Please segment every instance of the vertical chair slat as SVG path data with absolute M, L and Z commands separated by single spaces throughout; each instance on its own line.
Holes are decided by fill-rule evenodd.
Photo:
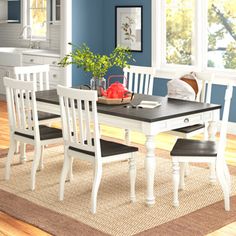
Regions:
M 76 142 L 77 144 L 78 140 L 78 135 L 77 124 L 76 120 L 77 120 L 75 108 L 75 103 L 74 99 L 72 99 L 70 100 L 71 104 L 72 122 L 73 126 L 74 138 L 74 142 Z
M 32 114 L 33 110 L 32 112 L 31 99 L 32 99 L 29 92 L 27 90 L 25 93 L 26 104 L 26 108 L 27 116 L 26 115 L 28 122 L 27 121 L 28 125 L 28 129 L 31 130 L 33 129 L 33 123 L 32 125 L 33 119 Z
M 15 110 L 17 109 L 15 105 L 14 104 L 15 97 L 13 91 L 14 90 L 12 90 L 7 87 L 6 87 L 7 103 L 7 105 L 9 114 L 8 118 L 9 116 L 10 125 L 11 129 L 14 127 L 16 127 L 17 121 L 17 117 L 16 112 Z
M 138 93 L 138 84 L 139 80 L 138 82 L 139 78 L 139 74 L 135 73 L 134 76 L 134 92 L 137 93 Z
M 40 92 L 42 90 L 44 90 L 44 85 L 43 76 L 43 72 L 39 72 L 38 77 L 39 75 L 39 88 Z
M 25 95 L 25 91 L 24 93 L 21 89 L 20 94 L 19 102 L 20 104 L 20 109 L 21 113 L 20 113 L 21 115 L 20 116 L 22 127 L 25 131 L 27 127 L 26 128 L 26 123 L 27 125 L 25 110 L 26 112 L 25 103 L 25 97 L 24 99 Z
M 91 135 L 90 124 L 91 124 L 90 111 L 89 102 L 88 100 L 84 100 L 85 110 L 85 116 L 86 120 L 85 118 L 86 134 L 87 142 L 90 147 L 92 145 L 91 141 L 92 143 L 91 137 L 92 139 Z
M 12 91 L 14 99 L 13 105 L 13 107 L 15 102 L 15 106 L 16 112 L 15 111 L 16 119 L 16 126 L 17 124 L 20 129 L 21 125 L 21 120 L 19 116 L 19 114 L 21 114 L 19 101 L 18 98 L 18 93 L 17 91 L 19 90 L 15 89 L 12 89 Z
M 30 73 L 27 73 L 26 76 L 26 81 L 31 81 L 31 77 L 30 79 L 31 76 Z
M 147 74 L 145 74 L 145 83 L 144 90 L 144 94 L 148 94 L 148 89 L 149 79 L 149 75 Z
M 70 114 L 69 103 L 69 99 L 66 97 L 64 97 L 65 111 L 67 119 L 67 127 L 69 139 L 70 142 L 73 142 L 73 139 L 71 127 L 71 122 L 70 124 L 71 120 Z
M 154 76 L 155 75 L 151 74 L 147 77 L 149 77 L 148 90 L 148 94 L 151 95 L 153 94 L 153 90 L 154 80 Z
M 77 99 L 77 103 L 78 117 L 79 132 L 80 138 L 80 143 L 84 143 L 85 139 L 84 134 L 83 124 L 83 120 L 79 118 L 82 117 L 82 106 L 81 101 Z

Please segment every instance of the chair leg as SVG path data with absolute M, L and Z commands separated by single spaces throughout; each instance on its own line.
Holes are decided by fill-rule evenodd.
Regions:
M 96 212 L 97 202 L 97 198 L 98 190 L 100 185 L 102 173 L 102 165 L 101 161 L 95 161 L 94 166 L 95 164 L 94 173 L 94 178 L 92 190 L 91 203 L 91 211 L 94 215 Z
M 15 150 L 15 153 L 19 153 L 20 149 L 20 142 L 19 141 L 15 141 L 15 146 L 16 144 L 15 148 L 16 146 Z
M 187 165 L 187 167 L 189 163 L 188 163 L 181 162 L 180 165 L 180 178 L 179 189 L 182 190 L 183 190 L 185 186 L 184 177 L 185 179 L 186 169 L 186 163 Z
M 43 170 L 44 166 L 43 159 L 44 145 L 42 145 L 41 148 L 41 153 L 40 157 L 39 170 L 38 168 L 39 171 Z
M 223 166 L 223 170 L 226 181 L 230 192 L 228 193 L 231 194 L 231 178 L 227 164 L 224 162 L 225 163 L 221 166 Z
M 224 198 L 224 207 L 226 211 L 229 211 L 230 209 L 230 190 L 229 185 L 226 178 L 225 177 L 224 168 L 220 167 L 218 168 L 217 169 L 217 174 L 219 181 L 220 184 L 223 192 Z
M 10 168 L 12 160 L 14 156 L 15 148 L 16 148 L 15 145 L 16 144 L 14 140 L 11 140 L 9 149 L 6 161 L 5 174 L 5 180 L 9 180 L 10 178 Z
M 61 202 L 64 198 L 64 189 L 65 183 L 70 166 L 70 161 L 71 157 L 69 156 L 68 155 L 66 150 L 65 148 L 64 161 L 63 166 L 60 178 L 59 191 L 59 199 Z
M 72 181 L 73 179 L 73 163 L 74 159 L 75 158 L 71 157 L 70 157 L 69 161 L 70 159 L 69 168 L 69 181 Z
M 37 170 L 39 165 L 41 153 L 41 145 L 36 144 L 34 148 L 34 159 L 32 164 L 31 173 L 31 190 L 33 191 L 35 189 L 36 175 Z
M 20 163 L 22 163 L 22 164 L 26 162 L 26 144 L 24 143 L 20 143 Z
M 174 160 L 172 160 L 173 172 L 173 205 L 174 207 L 178 207 L 179 205 L 178 195 L 179 183 L 180 176 L 179 173 L 179 162 Z
M 131 202 L 135 202 L 136 201 L 135 190 L 136 174 L 136 165 L 135 161 L 134 154 L 130 154 L 133 156 L 129 159 L 129 166 L 130 182 L 130 198 Z

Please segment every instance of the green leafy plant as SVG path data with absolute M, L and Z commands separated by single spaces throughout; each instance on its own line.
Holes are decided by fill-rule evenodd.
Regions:
M 70 43 L 73 47 L 74 48 L 72 52 L 66 55 L 58 64 L 64 67 L 71 64 L 75 64 L 78 68 L 82 68 L 85 72 L 91 72 L 93 77 L 99 78 L 103 78 L 106 74 L 109 68 L 116 66 L 122 68 L 128 66 L 128 61 L 133 60 L 132 55 L 129 49 L 127 48 L 121 47 L 119 46 L 115 48 L 113 52 L 109 55 L 105 55 L 97 54 L 93 53 L 90 49 L 86 44 L 82 44 L 82 45 L 78 47 Z

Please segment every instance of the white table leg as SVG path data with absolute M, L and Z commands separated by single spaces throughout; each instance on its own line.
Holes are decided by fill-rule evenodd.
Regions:
M 155 205 L 154 188 L 154 180 L 156 164 L 155 155 L 155 147 L 154 136 L 152 135 L 146 135 L 146 146 L 147 152 L 145 161 L 145 165 L 147 182 L 147 189 L 146 202 L 147 206 L 152 206 L 154 203 Z
M 214 141 L 215 141 L 216 137 L 217 129 L 217 122 L 215 121 L 209 121 L 208 132 L 208 139 Z

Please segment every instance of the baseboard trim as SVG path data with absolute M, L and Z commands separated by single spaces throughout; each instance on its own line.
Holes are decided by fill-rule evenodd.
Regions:
M 227 133 L 231 134 L 236 135 L 236 123 L 234 122 L 228 122 L 228 130 L 227 128 L 228 132 Z
M 227 134 L 229 134 L 236 135 L 236 122 L 228 122 L 227 129 Z M 221 122 L 218 122 L 217 129 L 219 132 L 221 127 Z

